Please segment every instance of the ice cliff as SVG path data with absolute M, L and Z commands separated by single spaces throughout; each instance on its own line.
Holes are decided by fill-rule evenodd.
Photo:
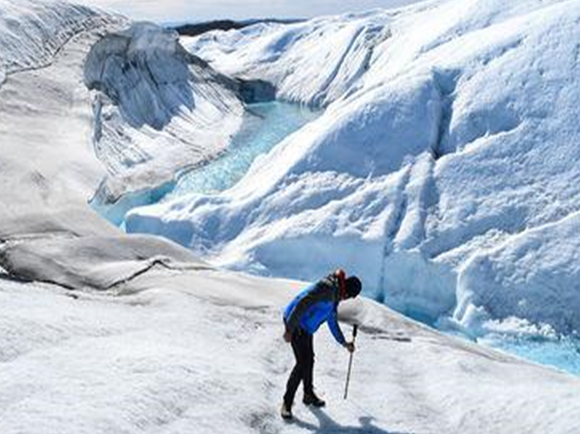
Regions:
M 241 123 L 244 111 L 237 83 L 216 72 L 203 61 L 185 50 L 179 42 L 177 33 L 150 23 L 134 23 L 128 30 L 106 35 L 90 49 L 85 65 L 84 79 L 87 86 L 95 91 L 94 108 L 95 123 L 93 139 L 98 157 L 106 166 L 110 175 L 98 194 L 100 202 L 113 202 L 123 194 L 172 181 L 178 171 L 200 163 L 224 150 Z

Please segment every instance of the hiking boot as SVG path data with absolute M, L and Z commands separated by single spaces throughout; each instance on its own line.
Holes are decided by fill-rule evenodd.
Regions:
M 284 419 L 289 420 L 293 418 L 292 412 L 291 410 L 291 406 L 286 404 L 287 403 L 283 403 L 281 409 L 281 417 Z
M 324 407 L 325 405 L 325 401 L 324 401 L 318 397 L 313 393 L 309 393 L 311 394 L 305 394 L 303 398 L 303 403 L 306 405 L 312 405 L 316 407 Z

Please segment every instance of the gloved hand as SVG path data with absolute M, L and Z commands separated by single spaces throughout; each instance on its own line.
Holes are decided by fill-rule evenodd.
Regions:
M 353 353 L 355 351 L 355 347 L 354 342 L 348 342 L 343 346 L 351 353 Z
M 285 342 L 290 343 L 292 339 L 292 333 L 290 331 L 286 330 L 284 333 L 283 337 L 285 341 Z

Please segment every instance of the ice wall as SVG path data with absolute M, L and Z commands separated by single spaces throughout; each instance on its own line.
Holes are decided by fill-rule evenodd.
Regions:
M 135 23 L 125 31 L 109 34 L 92 47 L 85 64 L 85 85 L 95 91 L 94 108 L 95 121 L 94 142 L 97 155 L 106 166 L 110 174 L 96 198 L 102 203 L 114 202 L 123 194 L 160 186 L 173 180 L 176 173 L 214 156 L 225 148 L 241 123 L 244 110 L 237 83 L 216 72 L 203 61 L 189 53 L 180 45 L 177 33 L 150 23 Z

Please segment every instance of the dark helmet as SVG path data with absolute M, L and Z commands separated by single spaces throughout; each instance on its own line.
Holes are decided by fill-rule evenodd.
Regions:
M 348 298 L 354 298 L 359 295 L 362 289 L 362 284 L 359 278 L 355 276 L 349 276 L 345 281 L 345 287 Z

